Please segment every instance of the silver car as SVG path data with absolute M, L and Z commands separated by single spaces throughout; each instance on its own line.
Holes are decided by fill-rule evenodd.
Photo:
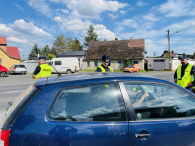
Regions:
M 18 64 L 14 64 L 10 69 L 10 74 L 20 74 L 18 73 L 22 74 L 26 74 L 27 70 L 25 66 L 23 65 Z

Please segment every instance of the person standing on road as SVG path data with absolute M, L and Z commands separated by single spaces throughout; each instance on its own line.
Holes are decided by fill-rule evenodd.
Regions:
M 96 71 L 94 72 L 112 72 L 112 70 L 110 66 L 108 66 L 109 64 L 109 56 L 106 54 L 105 53 L 102 57 L 102 62 L 101 66 L 97 67 Z
M 46 63 L 46 57 L 39 57 L 39 64 L 36 68 L 33 74 L 32 73 L 32 78 L 35 79 L 39 78 L 40 77 L 47 77 L 51 76 L 52 68 L 51 66 Z
M 186 55 L 183 55 L 181 58 L 181 66 L 180 64 L 176 71 L 174 75 L 174 82 L 179 85 L 187 89 L 191 89 L 191 88 L 195 82 L 193 75 L 194 75 L 195 67 L 191 64 L 188 63 L 188 59 Z

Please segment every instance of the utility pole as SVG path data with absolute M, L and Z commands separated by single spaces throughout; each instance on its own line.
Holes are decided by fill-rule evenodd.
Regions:
M 169 54 L 169 71 L 171 71 L 171 63 L 170 50 L 170 33 L 168 28 L 168 42 Z

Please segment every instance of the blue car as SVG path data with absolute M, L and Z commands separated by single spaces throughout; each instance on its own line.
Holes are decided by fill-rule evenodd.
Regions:
M 94 146 L 172 146 L 190 146 L 195 145 L 195 94 L 173 83 L 159 79 L 140 75 L 132 75 L 121 73 L 94 73 L 90 74 L 79 74 L 60 76 L 38 79 L 35 84 L 31 86 L 15 100 L 15 101 L 8 109 L 4 123 L 1 132 L 1 138 L 4 142 L 4 146 Z

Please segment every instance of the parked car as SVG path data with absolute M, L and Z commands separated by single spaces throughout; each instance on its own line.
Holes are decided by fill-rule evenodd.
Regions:
M 9 70 L 7 68 L 0 64 L 0 77 L 8 77 L 9 75 Z
M 173 83 L 163 80 L 146 76 L 136 75 L 109 73 L 94 73 L 90 74 L 76 74 L 37 79 L 34 85 L 30 86 L 27 90 L 18 97 L 13 104 L 9 104 L 8 109 L 1 133 L 1 138 L 4 142 L 4 146 L 62 146 L 66 145 L 83 146 L 132 146 L 137 145 L 152 146 L 150 145 L 161 146 L 169 145 L 174 146 L 184 145 L 187 146 L 195 145 L 195 94 Z
M 27 70 L 27 67 L 26 69 L 25 65 L 18 64 L 14 64 L 10 69 L 10 74 L 26 74 Z
M 48 64 L 54 67 L 53 69 L 52 67 L 52 73 L 57 73 L 58 72 L 61 73 L 73 73 L 79 71 L 79 63 L 78 58 L 74 57 L 76 58 L 71 57 L 73 58 L 55 58 L 49 61 Z M 56 72 L 56 69 L 58 71 Z
M 139 67 L 138 64 L 132 64 L 128 66 L 129 67 L 124 68 L 124 72 L 129 72 L 133 73 L 134 72 L 138 72 L 139 71 Z

